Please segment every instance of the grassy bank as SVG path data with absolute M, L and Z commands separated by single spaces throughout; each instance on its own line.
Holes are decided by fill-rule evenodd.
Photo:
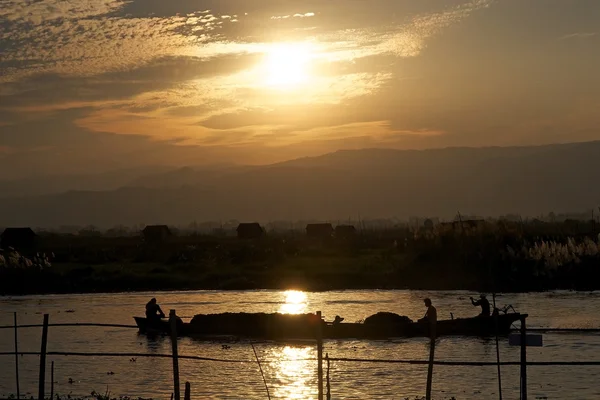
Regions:
M 372 253 L 351 256 L 300 256 L 275 262 L 252 262 L 222 265 L 212 265 L 201 262 L 117 262 L 92 264 L 72 263 L 55 263 L 48 269 L 5 269 L 0 272 L 0 294 L 32 294 L 55 293 L 213 289 L 230 290 L 259 289 L 284 289 L 295 288 L 314 291 L 349 289 L 431 289 L 448 290 L 457 289 L 511 291 L 530 291 L 556 289 L 593 290 L 600 284 L 598 262 L 595 258 L 580 261 L 576 268 L 569 267 L 562 270 L 553 270 L 551 274 L 540 274 L 537 262 L 530 261 L 505 265 L 500 269 L 493 269 L 485 262 L 462 264 L 458 260 L 446 259 L 432 259 L 431 255 L 416 257 L 405 255 L 389 255 Z
M 58 235 L 43 238 L 39 251 L 54 253 L 50 266 L 0 267 L 0 294 L 11 294 L 176 290 L 199 289 L 241 290 L 246 289 L 287 289 L 291 287 L 313 291 L 348 289 L 454 289 L 510 291 L 533 291 L 559 289 L 590 290 L 600 289 L 600 247 L 592 234 L 577 234 L 559 229 L 543 233 L 525 230 L 509 231 L 498 226 L 488 226 L 474 231 L 448 232 L 415 232 L 406 230 L 363 232 L 354 237 L 341 240 L 309 240 L 303 236 L 272 235 L 254 240 L 194 235 L 174 237 L 160 243 L 149 244 L 136 237 L 121 238 L 64 236 Z

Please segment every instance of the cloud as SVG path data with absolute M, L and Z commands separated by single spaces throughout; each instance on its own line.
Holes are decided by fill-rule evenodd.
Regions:
M 380 51 L 390 52 L 403 57 L 413 57 L 419 55 L 426 46 L 426 41 L 451 26 L 459 23 L 476 11 L 490 7 L 497 0 L 473 0 L 462 4 L 461 4 L 447 11 L 437 12 L 424 15 L 419 15 L 413 18 L 411 22 L 397 32 L 388 32 L 382 36 L 382 42 L 376 47 Z
M 128 104 L 135 102 L 136 107 L 153 107 L 160 103 L 164 106 L 180 104 L 184 99 L 176 100 L 175 104 L 168 102 L 168 90 L 191 81 L 202 79 L 211 79 L 218 76 L 235 73 L 246 68 L 248 63 L 256 62 L 257 58 L 251 55 L 232 55 L 208 58 L 175 56 L 168 56 L 156 59 L 130 70 L 109 72 L 90 77 L 52 73 L 45 73 L 32 75 L 19 81 L 5 83 L 0 90 L 0 109 L 9 109 L 25 112 L 59 109 L 84 104 L 88 106 L 102 106 L 104 102 Z M 140 99 L 145 101 L 149 104 L 142 104 L 134 99 L 146 93 L 155 93 L 165 91 L 165 98 L 160 102 L 150 96 L 144 96 Z
M 107 14 L 118 10 L 131 0 L 21 0 L 3 0 L 0 10 L 0 17 L 12 22 L 17 22 L 39 24 L 43 22 L 51 21 L 61 19 L 79 19 L 93 17 Z
M 215 154 L 225 155 L 227 148 L 257 149 L 272 146 L 298 148 L 309 142 L 341 143 L 346 136 L 354 142 L 390 143 L 399 140 L 414 140 L 441 135 L 444 130 L 432 124 L 411 124 L 394 115 L 407 115 L 419 106 L 408 105 L 400 109 L 394 101 L 399 98 L 411 100 L 402 83 L 404 62 L 420 55 L 433 37 L 476 12 L 493 4 L 494 0 L 461 0 L 421 2 L 386 0 L 360 2 L 308 0 L 304 2 L 273 0 L 192 1 L 132 0 L 6 0 L 0 12 L 0 45 L 2 52 L 0 63 L 0 112 L 8 113 L 5 124 L 18 125 L 17 133 L 9 132 L 6 126 L 2 138 L 23 148 L 37 143 L 59 147 L 69 141 L 80 143 L 124 137 L 156 149 L 156 143 L 171 147 L 205 147 Z M 309 58 L 305 83 L 290 87 L 268 86 L 266 70 L 278 72 L 277 68 L 265 68 L 265 55 L 278 57 L 274 41 L 294 49 L 308 47 Z M 42 128 L 51 121 L 57 128 L 47 132 Z M 46 139 L 33 131 L 46 132 Z
M 373 142 L 380 144 L 394 142 L 405 136 L 412 136 L 429 137 L 442 135 L 446 133 L 439 130 L 430 130 L 424 129 L 414 130 L 394 130 L 389 121 L 370 121 L 368 122 L 361 122 L 345 124 L 335 126 L 321 127 L 303 131 L 292 131 L 292 134 L 296 136 L 299 142 L 307 141 L 330 140 L 342 140 L 348 138 L 369 136 Z
M 3 59 L 0 63 L 1 82 L 15 81 L 34 74 L 49 73 L 76 76 L 92 76 L 109 72 L 131 70 L 157 59 L 168 57 L 199 57 L 208 58 L 220 55 L 217 51 L 218 47 L 203 48 L 203 44 L 213 41 L 219 36 L 211 32 L 218 30 L 223 23 L 233 23 L 229 20 L 220 20 L 216 23 L 212 18 L 178 17 L 164 18 L 127 18 L 111 17 L 92 19 L 59 19 L 51 23 L 43 23 L 35 25 L 11 24 L 4 29 L 0 29 L 0 41 L 3 45 Z M 222 54 L 235 54 L 231 52 Z
M 229 27 L 234 24 L 233 20 L 247 20 L 246 35 L 250 34 L 265 22 L 243 15 L 221 14 L 215 11 L 205 12 L 191 9 L 186 15 L 152 16 L 152 9 L 161 10 L 158 3 L 146 4 L 148 16 L 138 11 L 138 16 L 120 17 L 117 11 L 128 12 L 130 6 L 138 7 L 130 11 L 140 10 L 141 4 L 147 2 L 114 0 L 101 0 L 63 1 L 55 0 L 29 1 L 9 0 L 8 7 L 3 7 L 3 13 L 9 24 L 0 29 L 0 40 L 3 44 L 3 62 L 0 62 L 1 82 L 13 81 L 31 73 L 52 73 L 83 76 L 91 76 L 111 71 L 127 70 L 149 62 L 156 58 L 171 56 L 189 56 L 210 57 L 219 55 L 260 52 L 265 44 L 258 42 L 233 41 L 227 37 Z M 429 13 L 415 16 L 409 23 L 382 28 L 372 28 L 356 31 L 342 30 L 316 37 L 317 41 L 329 42 L 327 36 L 334 37 L 346 49 L 338 49 L 337 56 L 355 58 L 388 51 L 403 56 L 415 56 L 423 48 L 425 40 L 440 30 L 459 21 L 477 9 L 489 6 L 493 0 L 472 0 L 449 11 Z M 302 12 L 288 15 L 295 20 L 314 16 L 315 12 Z M 326 10 L 330 20 L 332 8 L 327 6 Z M 266 5 L 272 3 L 261 1 Z
M 560 40 L 579 39 L 584 39 L 591 38 L 597 36 L 597 32 L 576 32 L 578 33 L 573 33 L 565 35 L 561 37 L 560 36 Z
M 315 13 L 309 12 L 307 13 L 302 14 L 296 13 L 298 14 L 288 15 L 272 16 L 271 19 L 273 20 L 277 20 L 293 18 L 303 18 L 314 17 L 315 15 Z

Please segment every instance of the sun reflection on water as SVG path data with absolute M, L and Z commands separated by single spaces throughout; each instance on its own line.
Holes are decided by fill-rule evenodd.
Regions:
M 277 383 L 275 387 L 275 397 L 289 399 L 306 399 L 314 397 L 314 379 L 316 371 L 315 366 L 315 362 L 307 359 L 314 357 L 314 346 L 300 347 L 287 346 L 283 348 L 273 349 L 272 358 L 278 360 L 273 366 L 275 369 L 274 373 Z
M 306 312 L 307 308 L 307 297 L 305 292 L 294 290 L 288 290 L 283 293 L 285 297 L 285 304 L 281 305 L 279 312 L 289 314 L 297 314 Z

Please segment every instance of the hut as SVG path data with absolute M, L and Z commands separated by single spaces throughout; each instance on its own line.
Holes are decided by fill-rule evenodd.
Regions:
M 0 242 L 3 248 L 12 247 L 19 251 L 25 251 L 34 250 L 36 246 L 37 242 L 37 235 L 31 228 L 27 227 L 15 227 L 11 228 L 6 228 L 0 237 Z
M 251 223 L 240 223 L 236 230 L 238 238 L 243 239 L 253 239 L 262 237 L 264 234 L 264 230 L 258 222 Z
M 315 224 L 307 224 L 306 229 L 307 236 L 313 238 L 323 238 L 332 237 L 334 230 L 331 223 L 317 223 Z
M 336 238 L 345 239 L 354 237 L 356 234 L 356 228 L 352 225 L 337 225 L 335 229 L 335 234 Z
M 152 243 L 162 242 L 172 236 L 171 231 L 167 225 L 150 225 L 146 226 L 142 232 L 143 236 L 145 242 Z

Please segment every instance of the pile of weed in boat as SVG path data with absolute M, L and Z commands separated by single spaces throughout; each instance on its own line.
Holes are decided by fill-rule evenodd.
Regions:
M 398 314 L 389 312 L 379 312 L 370 316 L 365 319 L 364 323 L 368 325 L 390 325 L 407 324 L 413 322 L 410 318 L 406 316 L 402 316 Z

